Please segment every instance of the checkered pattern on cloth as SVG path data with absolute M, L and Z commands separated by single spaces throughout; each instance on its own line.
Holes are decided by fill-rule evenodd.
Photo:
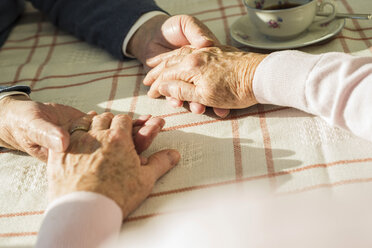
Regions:
M 258 184 L 260 189 L 278 193 L 299 193 L 323 188 L 335 194 L 349 187 L 359 187 L 372 182 L 372 144 L 342 130 L 330 127 L 321 119 L 291 108 L 265 105 L 259 105 L 243 110 L 233 111 L 230 117 L 223 120 L 215 118 L 211 112 L 200 116 L 189 113 L 185 108 L 175 109 L 168 106 L 164 99 L 151 99 L 146 96 L 147 88 L 142 83 L 144 72 L 137 61 L 121 62 L 112 59 L 106 52 L 78 40 L 54 27 L 38 12 L 28 6 L 26 12 L 0 51 L 0 85 L 29 85 L 33 90 L 32 99 L 44 102 L 50 101 L 70 105 L 84 111 L 95 110 L 99 112 L 128 113 L 134 117 L 145 113 L 165 118 L 166 126 L 149 150 L 148 154 L 163 148 L 176 148 L 182 153 L 180 164 L 161 179 L 148 199 L 130 216 L 125 225 L 129 228 L 145 222 L 158 215 L 178 211 L 195 192 L 207 194 L 216 190 L 239 186 L 245 189 Z M 46 204 L 46 165 L 22 153 L 0 149 L 0 246 L 30 246 L 34 244 Z M 159 0 L 158 4 L 172 14 L 191 14 L 203 21 L 224 44 L 236 45 L 229 35 L 229 26 L 246 12 L 241 0 Z M 372 23 L 368 21 L 347 20 L 345 28 L 332 40 L 324 44 L 317 44 L 300 50 L 315 54 L 331 51 L 337 51 L 367 56 L 372 56 Z M 352 13 L 361 13 L 372 9 L 372 2 L 363 0 L 335 0 L 339 12 Z

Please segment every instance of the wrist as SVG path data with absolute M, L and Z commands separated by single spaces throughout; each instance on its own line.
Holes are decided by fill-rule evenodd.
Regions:
M 243 68 L 239 71 L 241 72 L 240 78 L 240 82 L 242 86 L 244 93 L 244 97 L 246 100 L 245 105 L 246 103 L 247 107 L 257 104 L 258 104 L 258 102 L 255 96 L 255 94 L 253 90 L 253 81 L 255 76 L 256 70 L 258 66 L 268 55 L 264 54 L 252 53 L 247 53 L 246 55 L 242 57 L 242 61 L 243 60 L 239 65 Z
M 9 95 L 1 99 L 0 100 L 0 115 L 3 119 L 5 115 L 5 111 L 11 109 L 10 106 L 13 103 L 20 101 L 29 101 L 31 100 L 28 95 L 20 94 L 17 94 L 13 95 Z

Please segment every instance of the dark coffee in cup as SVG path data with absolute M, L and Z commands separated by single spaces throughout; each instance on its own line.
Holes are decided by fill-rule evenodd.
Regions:
M 286 3 L 288 2 L 280 4 L 268 6 L 263 8 L 263 10 L 272 10 L 287 9 L 297 7 L 301 5 L 302 4 L 292 3 Z
M 320 5 L 317 0 L 244 0 L 244 1 L 250 21 L 261 34 L 271 40 L 287 40 L 295 38 L 301 34 L 312 25 L 318 26 L 330 22 L 335 18 L 336 12 L 335 5 L 327 0 L 323 0 Z M 325 5 L 332 7 L 332 12 L 327 17 L 317 18 L 319 20 L 314 20 L 317 15 L 322 12 Z

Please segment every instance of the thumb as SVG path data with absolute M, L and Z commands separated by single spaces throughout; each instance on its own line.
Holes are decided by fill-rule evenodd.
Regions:
M 178 151 L 176 150 L 170 149 L 166 149 L 168 150 L 163 150 L 156 153 L 152 155 L 148 158 L 148 162 L 146 166 L 144 167 L 148 170 L 150 170 L 152 175 L 154 176 L 155 180 L 157 180 L 171 169 L 178 163 L 180 159 L 180 155 Z
M 183 15 L 185 16 L 181 16 L 181 27 L 185 27 L 183 31 L 185 35 L 191 46 L 198 48 L 208 47 L 218 45 L 219 43 L 218 39 L 217 39 L 207 26 L 205 25 L 199 20 L 194 17 Z
M 39 145 L 48 149 L 52 149 L 54 151 L 61 152 L 67 149 L 69 142 L 69 133 L 61 127 L 42 119 L 32 120 L 32 122 L 30 125 L 29 132 L 28 136 L 31 141 Z
M 200 21 L 194 17 L 187 15 L 178 15 L 169 18 L 164 24 L 162 28 L 164 36 L 170 44 L 176 47 L 181 47 L 186 45 L 190 45 L 194 47 L 199 48 L 211 46 L 219 44 L 219 42 L 210 30 Z

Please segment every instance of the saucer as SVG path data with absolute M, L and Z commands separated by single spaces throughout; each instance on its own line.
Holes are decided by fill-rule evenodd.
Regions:
M 304 32 L 295 38 L 294 39 L 279 41 L 274 41 L 269 39 L 264 35 L 259 32 L 251 22 L 248 15 L 244 15 L 235 21 L 232 25 L 230 29 L 230 34 L 235 41 L 244 45 L 255 48 L 275 50 L 288 49 L 302 47 L 317 43 L 330 38 L 334 36 L 339 33 L 345 24 L 345 19 L 336 19 L 331 22 L 325 26 L 312 25 Z

